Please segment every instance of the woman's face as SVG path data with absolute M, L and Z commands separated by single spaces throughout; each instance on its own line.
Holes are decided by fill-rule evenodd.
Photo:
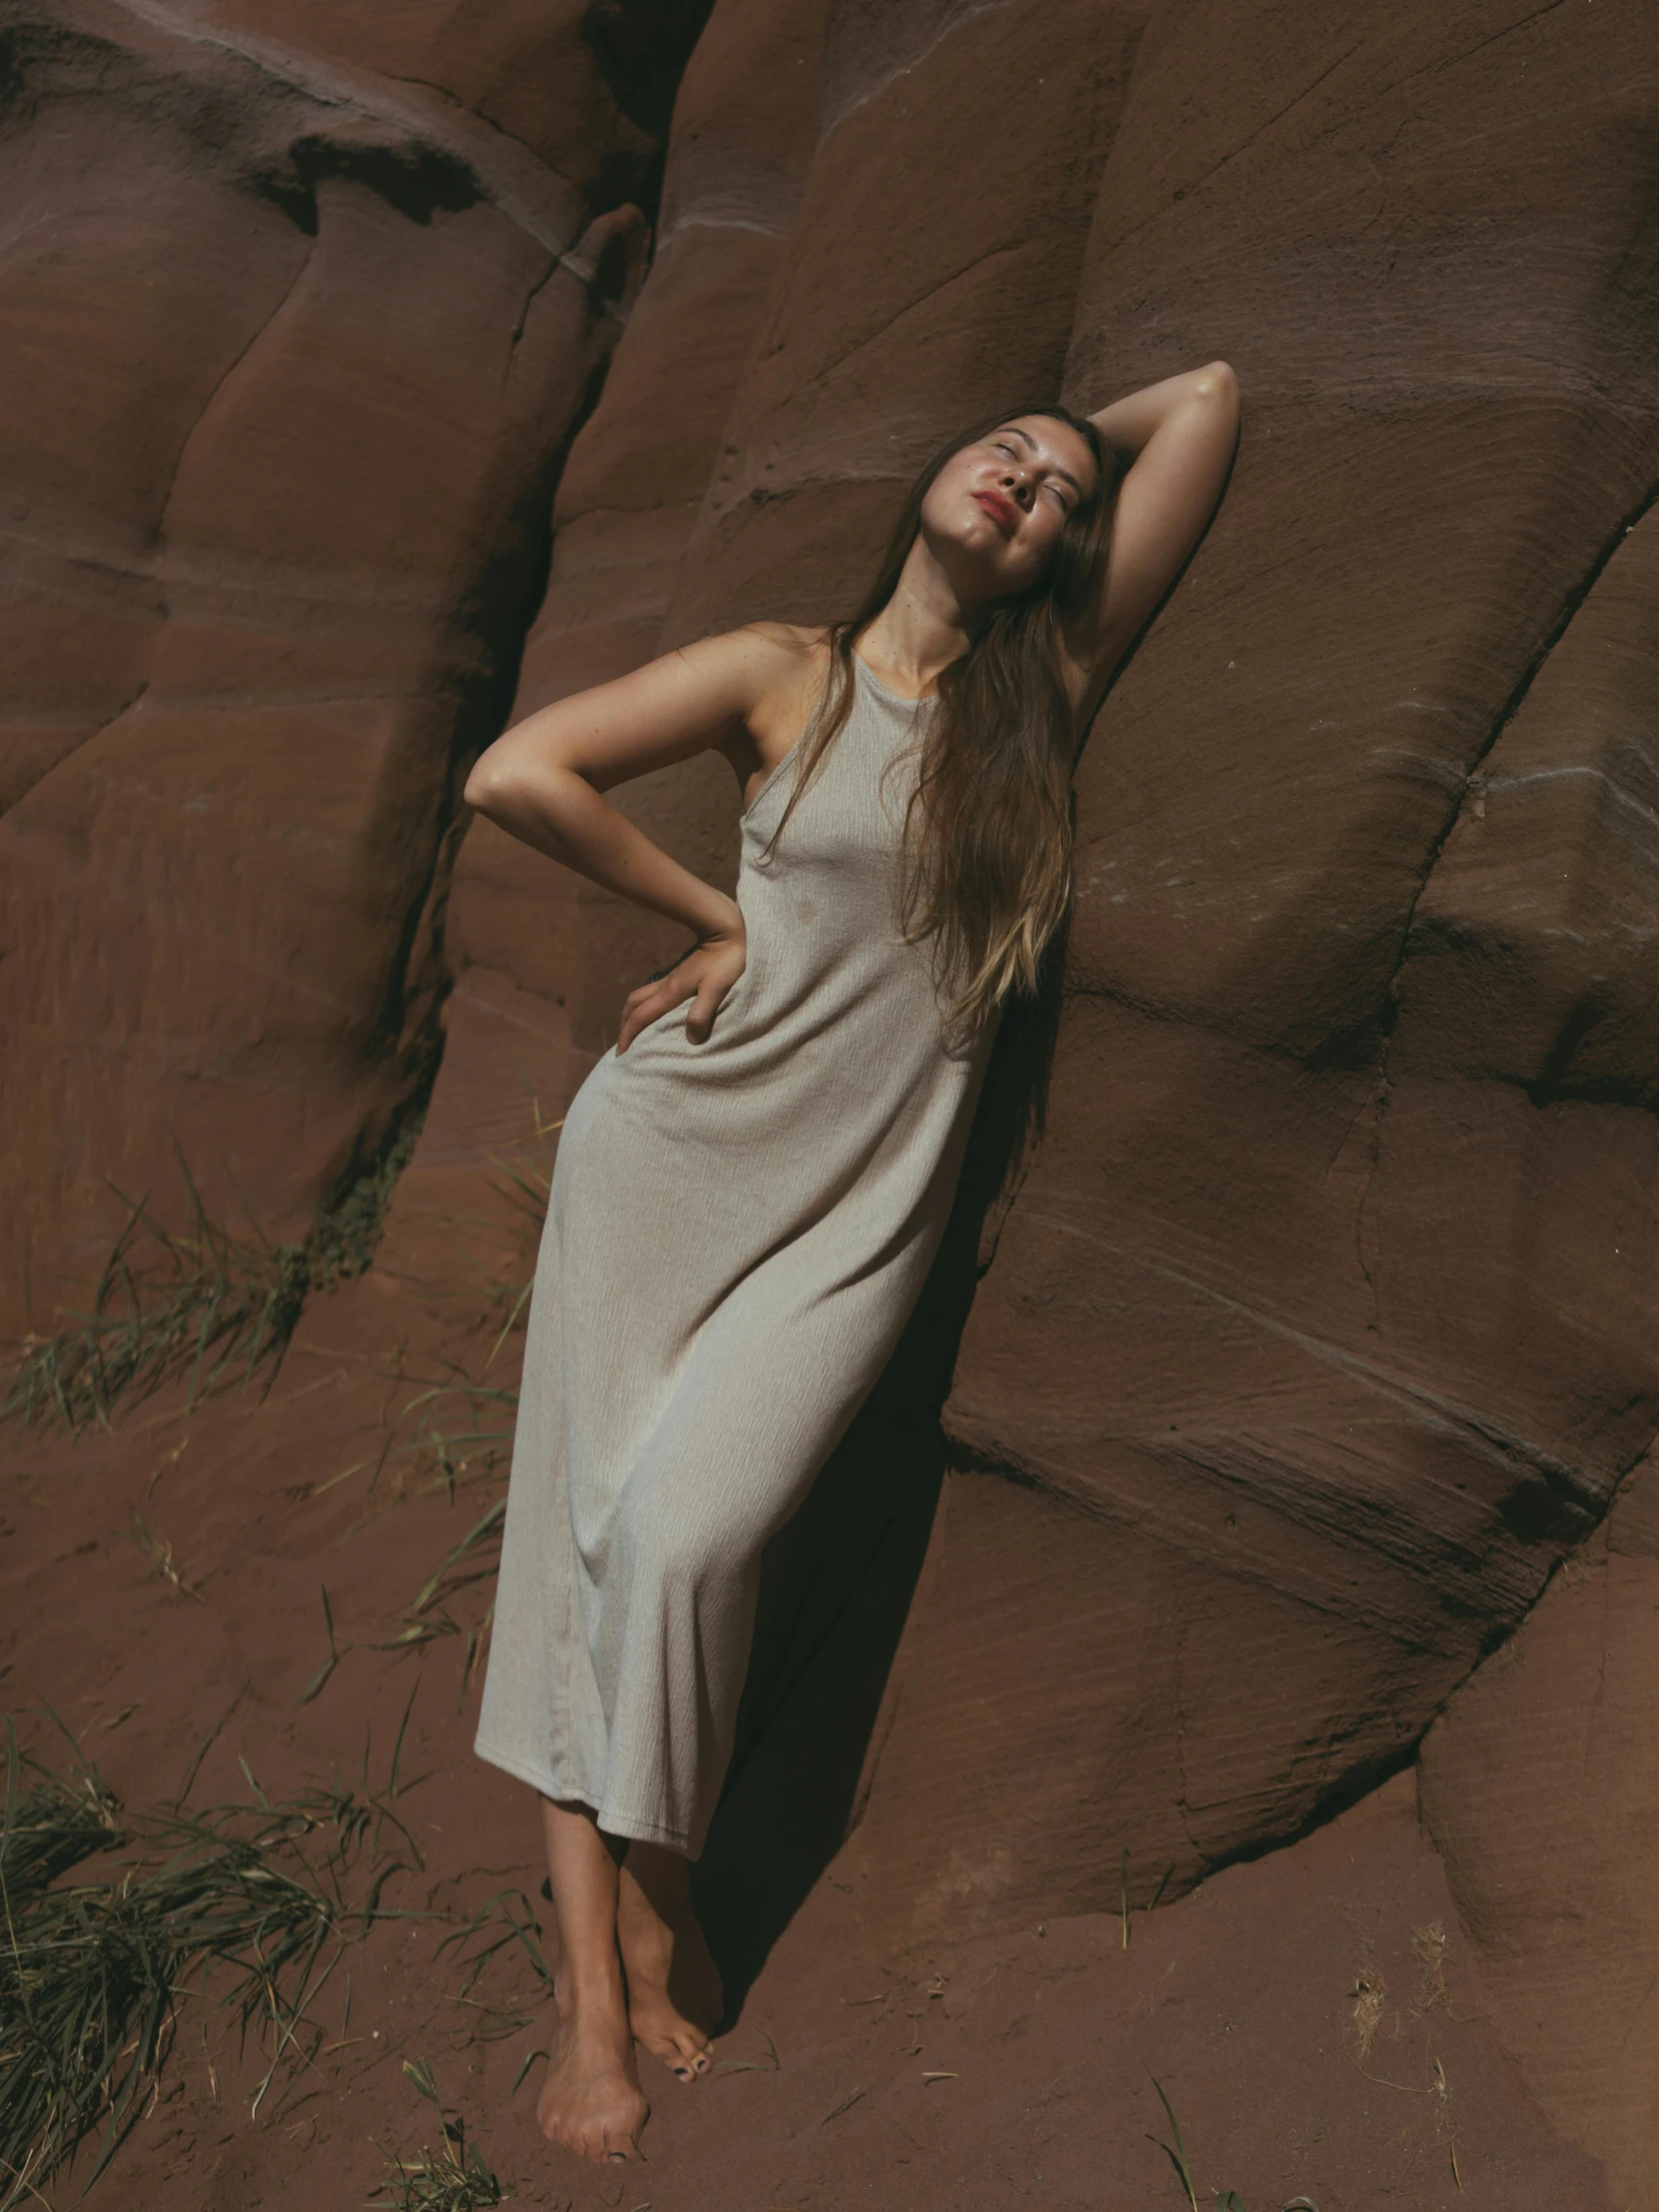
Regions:
M 1059 420 L 1036 414 L 1014 417 L 950 457 L 926 493 L 921 510 L 921 532 L 959 593 L 967 600 L 1009 597 L 1034 583 L 1047 568 L 1070 511 L 1096 491 L 1096 472 L 1091 452 L 1082 437 Z

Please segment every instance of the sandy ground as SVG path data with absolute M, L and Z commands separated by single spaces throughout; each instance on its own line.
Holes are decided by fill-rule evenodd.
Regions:
M 362 2205 L 385 2185 L 388 2156 L 438 2141 L 437 2116 L 406 2078 L 403 2061 L 421 2058 L 516 2202 L 582 2212 L 807 2212 L 807 2208 L 1181 2207 L 1155 2075 L 1179 2117 L 1201 2206 L 1232 2189 L 1255 2212 L 1305 2196 L 1321 2211 L 1612 2212 L 1596 2163 L 1551 2137 L 1506 2060 L 1404 1774 L 1323 1831 L 1133 1921 L 1088 1915 L 904 1955 L 882 1955 L 864 1930 L 855 1882 L 833 1862 L 775 1946 L 718 2049 L 721 2071 L 690 2089 L 644 2061 L 653 2110 L 639 2167 L 586 2168 L 540 2141 L 532 2103 L 551 2018 L 541 1982 L 516 1943 L 499 1950 L 470 1989 L 449 1935 L 505 1892 L 545 1920 L 529 1796 L 469 1753 L 479 1685 L 477 1628 L 489 1600 L 489 1544 L 463 1556 L 423 1615 L 412 1602 L 504 1488 L 508 1406 L 468 1390 L 512 1387 L 522 1338 L 503 1329 L 531 1263 L 535 1225 L 523 1192 L 549 1164 L 551 1092 L 494 1083 L 441 1092 L 369 1276 L 309 1306 L 275 1383 L 187 1408 L 180 1390 L 130 1408 L 113 1435 L 6 1434 L 0 1512 L 0 1684 L 26 1745 L 58 1763 L 48 1703 L 130 1806 L 170 1799 L 197 1758 L 191 1804 L 248 1799 L 248 1773 L 275 1799 L 336 1774 L 385 1792 L 399 1724 L 408 1712 L 396 1808 L 425 1862 L 391 1877 L 383 1902 L 404 1911 L 346 1948 L 309 2011 L 314 2048 L 249 2109 L 270 2060 L 208 1996 L 187 1998 L 158 2095 L 98 2194 L 131 2212 Z M 339 1661 L 307 1700 L 330 1649 L 322 1593 L 331 1609 Z M 476 988 L 452 1019 L 485 1021 Z

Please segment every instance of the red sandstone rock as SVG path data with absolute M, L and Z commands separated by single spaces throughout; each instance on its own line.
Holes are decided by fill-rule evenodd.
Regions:
M 964 418 L 1060 386 L 1080 405 L 1218 352 L 1240 369 L 1248 417 L 1236 480 L 1216 528 L 1106 706 L 1079 783 L 1079 898 L 1046 1140 L 993 1216 L 945 1419 L 953 1465 L 836 1872 L 883 1943 L 986 1941 L 1057 1912 L 1144 1902 L 1299 1833 L 1408 1759 L 1426 1728 L 1421 1801 L 1505 2047 L 1549 2122 L 1635 2202 L 1652 2156 L 1652 1719 L 1645 1486 L 1594 1527 L 1657 1423 L 1652 713 L 1659 419 L 1643 133 L 1651 131 L 1651 29 L 1634 0 L 1422 10 L 832 0 L 827 16 L 722 0 L 678 104 L 652 273 L 558 485 L 547 596 L 525 635 L 551 469 L 608 347 L 637 233 L 614 219 L 571 264 L 553 256 L 648 173 L 663 115 L 574 12 L 500 11 L 488 41 L 446 6 L 362 17 L 291 7 L 163 28 L 88 5 L 22 40 L 28 79 L 71 120 L 95 75 L 107 125 L 13 139 L 15 191 L 77 219 L 23 230 L 1 269 L 13 670 L 0 1004 L 11 1037 L 4 1189 L 41 1313 L 109 1223 L 99 1177 L 153 1174 L 171 1120 L 208 1183 L 230 1167 L 283 1232 L 418 1094 L 451 972 L 450 1052 L 376 1281 L 392 1300 L 437 1301 L 431 1251 L 468 1172 L 601 1044 L 659 936 L 479 826 L 439 931 L 455 766 L 494 725 L 521 638 L 520 712 L 702 631 L 765 614 L 817 619 L 848 603 L 914 466 Z M 879 1671 L 926 1520 L 926 1356 L 917 1353 L 834 1477 L 870 1521 L 862 1552 L 828 1509 L 803 1523 L 762 1648 L 728 1831 L 779 1813 L 780 1742 L 817 1761 Z M 729 868 L 736 799 L 722 766 L 641 785 L 628 803 L 695 865 Z M 838 1773 L 804 1781 L 803 1863 L 844 1810 Z M 729 1918 L 747 1870 L 728 1850 L 706 1893 Z M 1319 1885 L 1342 1827 L 1290 1847 Z M 505 1267 L 514 1247 L 496 1222 L 465 1263 Z M 1560 2188 L 1599 2204 L 1595 2177 L 1563 2150 Z M 1360 1813 L 1398 1822 L 1400 1780 Z
M 8 1105 L 0 1178 L 8 1226 L 0 1312 L 41 1325 L 97 1271 L 122 1215 L 111 1182 L 179 1219 L 177 1144 L 216 1219 L 251 1211 L 273 1237 L 302 1235 L 319 1203 L 382 1147 L 431 1074 L 442 975 L 435 940 L 460 764 L 498 724 L 531 588 L 550 466 L 607 348 L 644 240 L 640 219 L 603 198 L 640 172 L 641 132 L 602 97 L 578 21 L 503 20 L 494 65 L 512 68 L 532 37 L 548 77 L 587 85 L 567 115 L 551 101 L 535 153 L 460 102 L 488 99 L 492 59 L 475 40 L 446 36 L 454 88 L 402 84 L 421 44 L 409 15 L 388 47 L 357 19 L 349 65 L 282 47 L 268 31 L 91 6 L 20 19 L 13 48 L 12 240 L 0 280 L 10 497 L 5 619 L 17 640 L 0 844 L 0 1021 L 7 1037 Z
M 676 108 L 654 264 L 593 413 L 578 435 L 558 484 L 551 579 L 526 643 L 514 719 L 574 690 L 626 672 L 656 652 L 666 609 L 718 453 L 723 426 L 791 233 L 819 110 L 824 25 L 816 2 L 781 11 L 767 0 L 721 0 L 690 64 Z M 588 1059 L 609 1043 L 622 997 L 682 942 L 678 931 L 548 863 L 482 820 L 471 827 L 456 874 L 452 957 L 484 960 L 561 1001 L 571 996 L 577 1045 Z M 615 800 L 688 864 L 729 880 L 736 871 L 735 792 L 727 765 L 713 759 L 624 788 Z
M 1001 1226 L 963 1343 L 946 1423 L 961 1458 L 1027 1484 L 998 1499 L 986 1473 L 956 1475 L 873 1782 L 863 1843 L 878 1890 L 919 1895 L 949 1851 L 971 1896 L 1104 1898 L 1112 1876 L 1087 1843 L 1122 1838 L 1148 1883 L 1284 1836 L 1399 1757 L 1598 1516 L 1657 1415 L 1654 1121 L 1630 1106 L 1653 1080 L 1651 896 L 1639 707 L 1656 680 L 1646 554 L 1634 538 L 1573 610 L 1659 473 L 1651 279 L 1627 254 L 1641 182 L 1626 153 L 1631 81 L 1648 38 L 1637 12 L 1610 11 L 1587 46 L 1572 23 L 1480 6 L 1421 16 L 1159 15 L 1104 176 L 1066 384 L 1077 401 L 1220 351 L 1240 369 L 1247 419 L 1237 476 L 1215 531 L 1101 715 L 1080 779 L 1080 892 L 1048 1135 Z M 1067 1715 L 1073 1762 L 1056 1761 L 986 1642 L 1020 1651 Z M 1016 1814 L 985 1818 L 984 1774 Z
M 1613 2202 L 1639 2204 L 1650 2186 L 1653 2155 L 1653 2080 L 1659 2045 L 1653 1990 L 1659 1971 L 1659 1915 L 1653 1880 L 1655 1834 L 1659 1834 L 1659 1763 L 1654 1726 L 1654 1684 L 1659 1678 L 1659 1484 L 1650 1458 L 1622 1489 L 1605 1529 L 1558 1573 L 1511 1643 L 1487 1662 L 1432 1728 L 1421 1753 L 1418 1784 L 1426 1831 L 1442 1858 L 1459 1919 L 1478 1952 L 1496 2034 L 1560 2135 L 1606 2161 Z
M 1022 397 L 1057 393 L 1072 321 L 1085 229 L 1146 8 L 1069 0 L 1010 0 L 988 8 L 905 7 L 884 12 L 882 35 L 864 50 L 869 9 L 831 11 L 828 132 L 817 149 L 785 271 L 731 418 L 724 451 L 670 611 L 669 636 L 682 638 L 759 616 L 821 621 L 861 595 L 903 490 L 940 441 L 975 415 Z M 975 163 L 994 161 L 995 190 L 972 188 Z
M 1080 403 L 1218 351 L 1235 360 L 1247 390 L 1246 444 L 1221 523 L 1103 714 L 1082 776 L 1080 901 L 1047 1140 L 993 1234 L 947 1416 L 955 1473 L 864 1775 L 863 1820 L 848 1851 L 869 1910 L 895 1938 L 1112 1900 L 1125 1847 L 1137 1897 L 1288 1834 L 1398 1761 L 1593 1522 L 1655 1423 L 1651 783 L 1640 718 L 1655 681 L 1646 531 L 1619 550 L 1659 471 L 1650 272 L 1627 251 L 1643 186 L 1627 133 L 1646 41 L 1635 10 L 1609 11 L 1589 44 L 1563 15 L 1524 22 L 1488 5 L 1430 16 L 1238 20 L 1201 9 L 1154 16 L 1104 174 L 1065 384 Z M 1001 300 L 951 280 L 978 208 L 930 216 L 928 152 L 971 114 L 975 73 L 1015 10 L 947 25 L 912 73 L 830 129 L 671 617 L 671 636 L 764 611 L 810 616 L 848 596 L 898 484 L 936 433 L 1006 391 Z M 1528 1986 L 1541 2041 L 1571 2042 L 1576 1998 L 1541 1962 Z M 857 213 L 905 180 L 901 237 Z M 904 310 L 917 293 L 945 325 L 936 345 Z M 1627 2138 L 1646 2144 L 1647 2118 L 1619 2091 Z M 1574 2139 L 1617 2147 L 1592 2114 Z M 897 453 L 868 450 L 895 419 Z

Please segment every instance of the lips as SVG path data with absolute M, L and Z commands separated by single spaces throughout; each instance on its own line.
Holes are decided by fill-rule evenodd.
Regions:
M 1019 511 L 1013 503 L 998 492 L 986 490 L 973 492 L 974 499 L 991 518 L 1005 538 L 1011 538 L 1019 524 Z

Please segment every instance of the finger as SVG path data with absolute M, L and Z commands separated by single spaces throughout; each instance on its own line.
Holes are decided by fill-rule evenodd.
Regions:
M 655 972 L 628 994 L 624 1002 L 624 1014 L 649 1002 L 659 1010 L 676 1003 L 696 988 L 696 978 L 679 975 L 680 963 L 676 963 L 674 968 Z
M 651 986 L 641 986 L 631 993 L 624 1004 L 623 1027 L 631 1027 L 632 1033 L 670 1009 L 691 993 L 691 986 L 678 987 L 671 983 L 661 983 Z
M 654 1017 L 660 995 L 660 986 L 641 986 L 632 991 L 624 1001 L 620 1025 L 621 1031 L 626 1032 L 631 1022 L 637 1028 L 640 1023 Z
M 631 999 L 626 1003 L 619 1029 L 616 1050 L 619 1056 L 626 1051 L 639 1032 L 655 1018 L 657 1009 L 653 1009 L 648 1001 L 637 1003 Z
M 705 1042 L 710 1033 L 714 1017 L 726 993 L 724 987 L 714 982 L 706 982 L 698 987 L 686 1021 L 686 1033 L 693 1042 Z
M 619 1029 L 617 1052 L 622 1053 L 642 1029 L 693 995 L 695 985 L 689 981 L 678 983 L 670 981 L 634 992 L 625 1003 L 623 1019 Z

